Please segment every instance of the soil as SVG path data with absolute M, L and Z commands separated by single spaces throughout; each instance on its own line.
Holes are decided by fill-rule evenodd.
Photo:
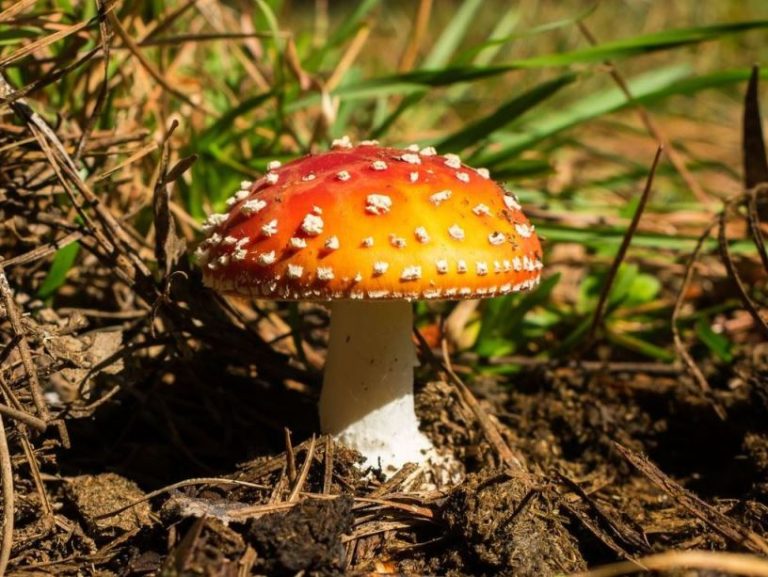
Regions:
M 532 366 L 510 378 L 472 376 L 471 389 L 481 420 L 451 378 L 429 381 L 418 389 L 417 407 L 426 431 L 441 449 L 454 453 L 468 474 L 458 486 L 415 492 L 412 468 L 386 482 L 356 469 L 357 454 L 315 435 L 318 373 L 308 371 L 303 382 L 285 377 L 279 385 L 240 355 L 244 341 L 236 349 L 211 341 L 190 356 L 136 352 L 122 344 L 126 333 L 66 329 L 84 324 L 43 309 L 24 319 L 40 373 L 53 384 L 48 399 L 64 398 L 72 382 L 89 383 L 100 400 L 97 405 L 60 413 L 69 435 L 64 439 L 52 429 L 32 436 L 51 513 L 46 514 L 18 434 L 11 435 L 18 499 L 11 575 L 361 575 L 365 574 L 554 576 L 582 571 L 593 565 L 674 548 L 765 551 L 768 526 L 768 369 L 759 353 L 744 357 L 730 367 L 708 368 L 714 390 L 706 396 L 679 367 L 588 363 Z M 481 423 L 483 419 L 501 433 L 500 439 L 523 466 L 506 464 Z M 311 306 L 306 315 L 322 331 L 323 312 Z M 422 377 L 436 374 L 425 357 Z M 459 355 L 454 370 L 466 374 Z

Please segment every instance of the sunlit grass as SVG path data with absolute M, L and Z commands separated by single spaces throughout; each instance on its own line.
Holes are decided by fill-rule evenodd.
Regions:
M 580 292 L 565 302 L 555 295 L 559 277 L 553 275 L 535 294 L 498 299 L 483 306 L 474 347 L 483 357 L 524 351 L 529 340 L 549 356 L 567 355 L 578 344 L 593 313 L 589 298 L 620 241 L 656 144 L 634 117 L 638 104 L 667 119 L 677 116 L 728 125 L 738 116 L 737 99 L 752 62 L 760 59 L 760 46 L 768 21 L 756 19 L 759 2 L 689 3 L 642 3 L 523 2 L 505 10 L 506 3 L 469 0 L 433 3 L 426 19 L 417 16 L 431 3 L 364 1 L 356 3 L 329 3 L 331 12 L 314 11 L 312 3 L 261 1 L 237 7 L 216 3 L 197 6 L 161 1 L 116 6 L 114 15 L 141 52 L 143 63 L 119 37 L 111 41 L 114 55 L 109 70 L 110 94 L 95 122 L 100 128 L 119 132 L 143 127 L 158 142 L 173 118 L 182 123 L 171 139 L 176 156 L 195 154 L 200 158 L 178 183 L 173 194 L 179 210 L 190 216 L 186 233 L 194 244 L 193 222 L 212 210 L 220 211 L 241 180 L 258 176 L 272 158 L 283 160 L 324 148 L 333 137 L 379 138 L 391 144 L 430 143 L 489 169 L 547 217 L 537 224 L 549 251 L 559 243 L 582 246 L 587 256 Z M 666 311 L 650 309 L 632 317 L 637 323 L 615 322 L 627 309 L 659 300 L 665 286 L 649 290 L 649 278 L 632 263 L 633 254 L 661 253 L 671 264 L 679 263 L 694 246 L 700 227 L 670 223 L 663 229 L 641 225 L 624 271 L 613 291 L 603 337 L 630 354 L 670 361 L 664 348 L 670 337 Z M 36 51 L 34 66 L 19 51 L 59 29 L 95 18 L 95 4 L 62 1 L 37 3 L 23 27 L 0 27 L 0 61 L 8 61 L 3 74 L 20 90 L 52 70 L 63 69 L 100 43 L 97 21 Z M 713 203 L 703 205 L 672 166 L 662 165 L 646 219 L 657 224 L 679 208 L 707 215 L 718 207 L 722 187 L 709 185 L 713 174 L 738 188 L 738 150 L 720 150 L 706 158 L 687 153 L 686 135 L 659 123 Z M 32 90 L 36 101 L 48 104 L 41 112 L 68 129 L 67 118 L 91 113 L 97 98 L 101 64 L 98 57 L 65 73 L 57 83 Z M 143 232 L 152 235 L 149 206 L 126 192 L 126 185 L 102 183 L 98 190 L 115 202 L 128 196 Z M 76 255 L 71 248 L 57 256 L 40 294 L 50 297 L 62 283 Z M 698 318 L 695 329 L 700 339 L 724 361 L 727 348 Z M 607 60 L 617 65 L 633 97 L 631 102 L 608 75 Z M 623 131 L 642 143 L 640 149 L 622 149 Z M 585 24 L 599 39 L 590 47 L 577 24 Z M 596 218 L 580 225 L 558 217 L 576 214 Z M 737 241 L 731 250 L 750 255 L 749 243 Z M 155 73 L 163 77 L 176 94 L 156 82 Z M 101 166 L 91 161 L 84 169 L 95 175 Z M 611 137 L 599 129 L 610 122 L 615 130 Z M 136 168 L 150 169 L 152 159 L 146 157 Z

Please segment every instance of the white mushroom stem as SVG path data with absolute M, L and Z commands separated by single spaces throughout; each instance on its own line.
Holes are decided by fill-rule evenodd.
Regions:
M 341 443 L 360 452 L 366 459 L 364 466 L 379 467 L 389 476 L 408 462 L 419 463 L 426 461 L 427 454 L 433 447 L 430 441 L 419 429 L 414 407 L 413 384 L 413 368 L 418 364 L 412 336 L 413 313 L 410 302 L 381 302 L 339 301 L 331 305 L 330 340 L 319 407 L 321 427 L 324 432 L 332 434 Z

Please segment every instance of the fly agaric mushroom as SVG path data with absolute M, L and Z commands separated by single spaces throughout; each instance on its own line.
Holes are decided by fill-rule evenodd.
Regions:
M 387 476 L 408 462 L 421 463 L 436 456 L 431 441 L 420 431 L 414 409 L 413 371 L 418 362 L 412 337 L 412 301 L 424 299 L 455 299 L 484 298 L 529 289 L 538 283 L 542 266 L 540 242 L 515 197 L 490 180 L 487 170 L 466 167 L 455 154 L 437 155 L 432 147 L 385 148 L 372 141 L 353 146 L 346 137 L 336 142 L 329 153 L 310 155 L 281 166 L 279 162 L 270 163 L 268 173 L 256 183 L 245 182 L 229 202 L 229 213 L 210 215 L 205 225 L 208 236 L 197 252 L 206 285 L 219 291 L 269 299 L 330 301 L 331 317 L 329 345 L 319 408 L 322 430 L 364 455 L 366 465 L 379 466 Z

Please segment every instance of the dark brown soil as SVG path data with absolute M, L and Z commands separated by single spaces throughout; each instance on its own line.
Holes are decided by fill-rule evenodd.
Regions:
M 91 375 L 106 390 L 119 381 L 122 389 L 84 416 L 67 417 L 70 447 L 63 447 L 52 432 L 35 438 L 45 486 L 53 508 L 52 517 L 42 514 L 38 495 L 22 459 L 17 462 L 17 536 L 13 569 L 19 575 L 77 575 L 86 567 L 94 575 L 200 574 L 211 575 L 329 575 L 402 572 L 410 574 L 555 576 L 577 572 L 593 565 L 672 548 L 763 551 L 768 523 L 768 412 L 765 401 L 766 367 L 746 358 L 713 374 L 714 396 L 708 399 L 674 366 L 653 373 L 592 364 L 532 367 L 510 379 L 475 378 L 473 389 L 485 417 L 498 425 L 505 443 L 524 464 L 524 470 L 504 465 L 457 387 L 445 381 L 433 381 L 419 390 L 418 403 L 425 429 L 438 445 L 455 453 L 469 472 L 463 482 L 452 489 L 404 494 L 409 470 L 384 485 L 354 468 L 355 455 L 312 435 L 317 426 L 313 408 L 317 387 L 276 386 L 232 361 L 237 352 L 213 347 L 184 359 L 125 355 Z M 92 369 L 104 340 L 95 333 L 77 341 L 94 357 L 82 367 Z M 30 335 L 48 333 L 50 351 L 65 337 L 29 318 Z M 47 357 L 49 378 L 77 366 L 70 359 Z M 184 479 L 188 481 L 152 496 L 144 493 Z M 725 418 L 717 417 L 713 401 L 725 408 Z M 292 429 L 290 452 L 282 425 Z

